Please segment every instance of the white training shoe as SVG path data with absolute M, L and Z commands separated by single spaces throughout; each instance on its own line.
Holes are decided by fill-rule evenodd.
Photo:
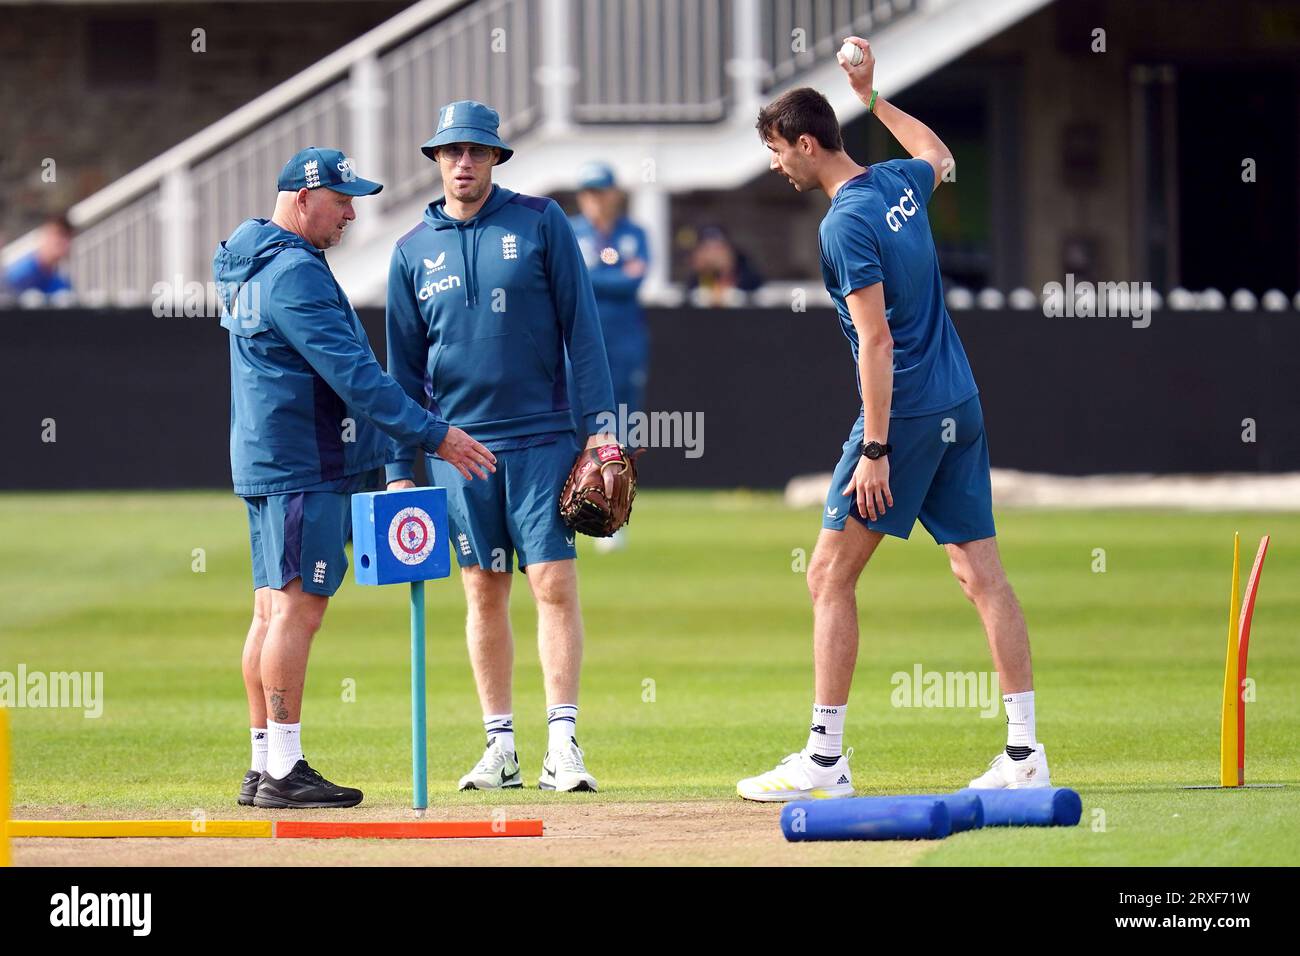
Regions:
M 1044 747 L 1040 744 L 1035 744 L 1035 749 L 1023 760 L 1013 760 L 1004 751 L 998 754 L 989 764 L 989 768 L 984 774 L 970 782 L 969 787 L 977 789 L 1021 789 L 1050 787 L 1050 776 Z
M 484 790 L 522 787 L 522 779 L 516 753 L 505 752 L 494 739 L 486 748 L 482 757 L 472 770 L 459 780 L 459 790 Z
M 813 761 L 806 750 L 789 755 L 774 769 L 766 773 L 739 781 L 736 792 L 744 799 L 763 802 L 784 802 L 803 799 L 822 799 L 852 796 L 854 792 L 848 762 L 854 752 L 851 748 L 830 767 L 822 767 Z
M 575 738 L 570 737 L 568 744 L 555 751 L 548 751 L 544 757 L 539 784 L 539 789 L 563 792 L 597 792 L 597 781 L 587 770 L 583 759 L 584 755 Z

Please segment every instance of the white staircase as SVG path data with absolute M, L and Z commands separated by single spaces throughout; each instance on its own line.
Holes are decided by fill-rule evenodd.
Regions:
M 305 145 L 336 145 L 353 157 L 361 174 L 385 183 L 383 194 L 357 202 L 358 221 L 329 260 L 355 304 L 382 304 L 392 242 L 418 221 L 424 206 L 440 193 L 435 167 L 418 150 L 433 130 L 438 105 L 467 97 L 487 102 L 502 114 L 502 135 L 517 152 L 496 180 L 522 193 L 541 194 L 572 187 L 577 166 L 596 157 L 611 163 L 631 196 L 632 213 L 649 231 L 655 266 L 646 283 L 650 296 L 665 289 L 669 239 L 668 196 L 678 190 L 736 187 L 766 171 L 769 159 L 753 128 L 757 109 L 784 89 L 809 84 L 825 92 L 844 123 L 864 112 L 833 59 L 842 37 L 851 33 L 871 38 L 878 60 L 877 85 L 887 97 L 926 76 L 1052 0 L 597 0 L 424 0 L 73 208 L 70 216 L 79 230 L 71 262 L 72 279 L 82 302 L 125 304 L 193 299 L 195 284 L 209 284 L 212 249 L 245 217 L 271 213 L 276 173 L 286 158 Z M 6 262 L 31 246 L 31 234 L 3 251 Z

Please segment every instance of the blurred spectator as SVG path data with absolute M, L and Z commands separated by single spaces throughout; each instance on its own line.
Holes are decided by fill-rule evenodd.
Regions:
M 579 172 L 577 199 L 580 214 L 570 218 L 593 286 L 610 365 L 616 405 L 625 405 L 629 413 L 642 410 L 647 371 L 649 344 L 644 314 L 637 297 L 648 267 L 648 245 L 645 232 L 623 214 L 624 196 L 616 185 L 612 168 L 602 163 L 587 163 Z
M 687 288 L 693 302 L 709 307 L 735 304 L 747 294 L 753 292 L 763 284 L 764 279 L 742 251 L 734 245 L 721 227 L 712 225 L 700 228 L 689 258 L 690 277 Z
M 580 213 L 570 219 L 590 276 L 603 332 L 612 380 L 616 410 L 620 421 L 643 409 L 649 358 L 648 332 L 643 311 L 637 297 L 648 268 L 649 252 L 645 231 L 624 215 L 625 196 L 617 187 L 613 170 L 605 163 L 591 162 L 579 169 L 577 200 Z M 621 529 L 611 538 L 597 539 L 596 549 L 603 551 L 626 547 L 627 529 Z M 619 435 L 626 443 L 627 435 Z
M 69 256 L 73 230 L 65 214 L 49 217 L 40 228 L 36 249 L 13 262 L 5 272 L 4 279 L 9 292 L 16 295 L 33 290 L 48 294 L 71 290 L 71 282 L 57 268 Z

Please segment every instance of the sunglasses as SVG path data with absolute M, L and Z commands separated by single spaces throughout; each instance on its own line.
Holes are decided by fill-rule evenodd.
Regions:
M 472 163 L 481 164 L 488 161 L 493 157 L 495 150 L 491 147 L 479 145 L 461 144 L 454 144 L 440 147 L 436 151 L 439 159 L 447 159 L 457 163 L 465 152 L 467 152 Z

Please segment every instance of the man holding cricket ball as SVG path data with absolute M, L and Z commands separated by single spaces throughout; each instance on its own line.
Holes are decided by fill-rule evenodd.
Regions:
M 1036 738 L 1030 647 L 1023 615 L 1000 562 L 992 514 L 989 460 L 978 393 L 966 356 L 945 306 L 937 256 L 926 213 L 929 197 L 954 167 L 951 152 L 928 127 L 885 101 L 872 87 L 875 62 L 867 40 L 849 36 L 837 56 L 855 93 L 913 158 L 862 166 L 844 152 L 840 125 L 826 97 L 809 87 L 788 91 L 759 112 L 757 130 L 772 154 L 771 169 L 785 176 L 797 191 L 822 189 L 832 201 L 819 230 L 823 276 L 857 365 L 862 407 L 836 467 L 807 581 L 814 606 L 815 698 L 808 744 L 769 772 L 739 781 L 738 795 L 751 800 L 776 801 L 853 795 L 851 776 L 842 743 L 846 708 L 859 642 L 855 588 L 863 569 L 886 534 L 907 539 L 917 518 L 948 553 L 952 571 L 981 616 L 1002 689 L 1008 729 L 1006 748 L 970 786 L 981 788 L 1049 787 L 1046 753 Z

